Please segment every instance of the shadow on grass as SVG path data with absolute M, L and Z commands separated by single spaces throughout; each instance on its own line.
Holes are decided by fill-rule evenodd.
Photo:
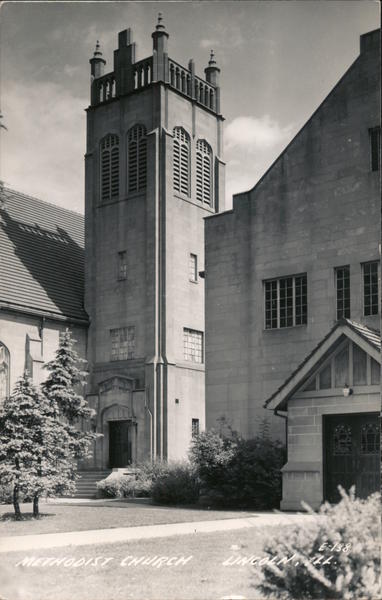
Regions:
M 38 517 L 37 518 L 33 516 L 33 513 L 22 513 L 21 518 L 22 519 L 16 519 L 15 514 L 13 513 L 5 513 L 0 516 L 0 520 L 1 522 L 6 521 L 13 521 L 17 522 L 35 520 L 39 520 L 46 517 L 51 517 L 56 515 L 52 513 L 40 513 Z

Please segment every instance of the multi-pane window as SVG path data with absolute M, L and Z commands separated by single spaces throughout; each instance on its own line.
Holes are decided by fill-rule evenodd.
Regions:
M 370 163 L 372 171 L 378 171 L 380 168 L 380 127 L 376 127 L 369 130 L 370 142 Z
M 187 132 L 181 127 L 175 127 L 173 131 L 174 138 L 173 143 L 173 174 L 174 190 L 182 193 L 190 197 L 190 138 Z
M 9 395 L 9 362 L 10 364 L 9 356 L 9 352 L 5 346 L 0 342 L 0 407 Z
M 212 196 L 212 152 L 211 148 L 207 142 L 203 140 L 197 140 L 196 165 L 196 194 L 197 200 L 210 205 Z
M 124 360 L 134 358 L 135 350 L 135 326 L 126 326 L 128 327 L 119 328 L 110 330 L 111 344 L 111 360 L 113 361 Z
M 127 277 L 127 253 L 126 251 L 122 251 L 118 253 L 118 280 L 125 280 Z
M 138 191 L 146 188 L 147 170 L 147 147 L 146 128 L 142 125 L 136 125 L 128 131 L 128 186 L 129 192 Z
M 198 435 L 200 430 L 200 424 L 199 419 L 195 418 L 193 418 L 192 421 L 192 437 L 194 437 Z
M 265 294 L 265 328 L 270 329 L 283 328 L 307 324 L 307 277 L 305 273 L 297 276 L 293 276 L 271 280 L 264 282 Z
M 336 310 L 337 320 L 344 318 L 350 318 L 350 266 L 344 266 L 335 269 L 336 283 Z
M 118 198 L 119 194 L 119 139 L 117 135 L 110 134 L 101 140 L 100 148 L 101 152 L 100 160 L 101 178 L 101 200 L 106 201 Z
M 363 278 L 364 300 L 364 316 L 377 315 L 379 311 L 378 284 L 378 260 L 373 262 L 365 263 L 363 266 Z
M 193 282 L 197 282 L 197 255 L 190 253 L 189 258 L 189 280 Z
M 185 327 L 183 331 L 184 347 L 184 360 L 191 361 L 197 363 L 203 363 L 203 332 L 186 328 Z

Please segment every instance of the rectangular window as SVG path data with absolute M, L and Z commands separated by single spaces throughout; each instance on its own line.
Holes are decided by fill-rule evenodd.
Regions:
M 199 423 L 199 419 L 195 418 L 193 418 L 192 421 L 192 437 L 198 436 L 200 428 Z
M 126 251 L 123 251 L 118 253 L 118 280 L 125 280 L 127 277 L 127 255 Z
M 378 261 L 363 264 L 363 278 L 364 300 L 364 316 L 378 315 L 379 311 L 378 278 Z
M 191 361 L 197 363 L 203 363 L 203 332 L 198 331 L 186 328 L 185 327 L 183 331 L 184 347 L 184 360 Z
M 110 330 L 111 342 L 111 360 L 113 361 L 124 360 L 134 358 L 135 350 L 135 326 L 130 326 L 126 327 L 120 328 Z
M 266 281 L 264 282 L 265 296 L 265 328 L 270 329 L 283 328 L 307 324 L 307 274 L 301 275 L 288 277 Z
M 378 171 L 380 167 L 380 127 L 376 127 L 369 130 L 370 142 L 370 162 L 372 171 Z
M 336 310 L 337 320 L 344 318 L 350 318 L 350 266 L 344 266 L 335 269 L 336 279 Z
M 189 256 L 189 280 L 193 282 L 197 282 L 197 255 L 191 253 Z

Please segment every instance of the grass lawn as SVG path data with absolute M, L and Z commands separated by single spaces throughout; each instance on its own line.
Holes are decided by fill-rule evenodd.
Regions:
M 27 520 L 19 522 L 13 520 L 13 505 L 0 505 L 0 535 L 5 536 L 23 535 L 45 533 L 56 533 L 72 531 L 160 524 L 234 518 L 250 516 L 254 513 L 247 511 L 234 511 L 212 510 L 194 508 L 162 507 L 145 504 L 128 503 L 122 501 L 102 504 L 84 505 L 60 505 L 40 503 L 41 518 L 37 520 L 31 518 L 32 504 L 22 504 L 21 510 Z
M 249 557 L 253 555 L 259 556 L 265 539 L 275 534 L 276 529 L 255 527 L 238 531 L 209 533 L 104 545 L 60 548 L 19 553 L 10 553 L 2 558 L 0 577 L 2 582 L 1 597 L 11 600 L 105 600 L 217 600 L 225 596 L 241 596 L 251 600 L 257 600 L 262 597 L 251 583 L 254 569 L 262 567 L 230 565 L 222 565 L 232 556 Z M 144 556 L 150 558 L 163 556 L 172 557 L 193 557 L 185 564 L 156 566 L 139 564 L 123 566 L 121 561 L 128 556 L 138 558 Z M 67 558 L 68 566 L 26 566 L 16 565 L 26 557 L 48 557 Z M 97 564 L 83 564 L 90 560 L 94 561 L 95 557 L 101 557 Z M 83 566 L 73 566 L 74 560 L 81 560 Z

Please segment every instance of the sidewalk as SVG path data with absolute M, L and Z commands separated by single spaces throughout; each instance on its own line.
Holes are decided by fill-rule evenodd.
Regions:
M 308 522 L 314 520 L 315 516 L 303 514 L 260 513 L 248 518 L 222 519 L 221 520 L 179 523 L 131 527 L 70 532 L 6 537 L 0 538 L 0 553 L 15 551 L 24 551 L 36 549 L 71 546 L 92 545 L 125 542 L 135 540 L 203 533 L 226 531 L 252 527 L 292 525 L 299 522 Z

